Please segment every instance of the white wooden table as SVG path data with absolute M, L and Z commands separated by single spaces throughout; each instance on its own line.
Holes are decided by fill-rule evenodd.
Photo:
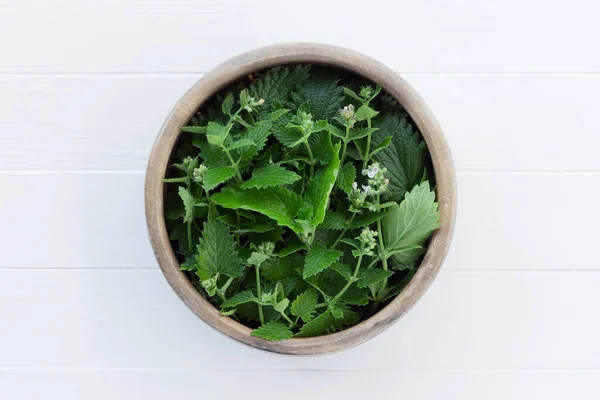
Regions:
M 314 1 L 100 0 L 0 0 L 0 361 L 0 399 L 264 399 L 347 399 L 384 398 L 460 400 L 551 399 L 600 399 L 600 263 L 598 259 L 600 176 L 600 67 L 598 3 L 591 0 L 464 0 L 337 2 Z M 239 52 L 264 45 L 289 41 L 318 41 L 349 47 L 370 54 L 403 74 L 428 102 L 448 135 L 458 169 L 459 209 L 454 245 L 438 279 L 412 311 L 388 331 L 358 348 L 329 356 L 298 358 L 264 353 L 226 339 L 192 315 L 169 288 L 154 259 L 146 235 L 143 208 L 143 181 L 145 165 L 154 137 L 173 103 L 202 73 Z

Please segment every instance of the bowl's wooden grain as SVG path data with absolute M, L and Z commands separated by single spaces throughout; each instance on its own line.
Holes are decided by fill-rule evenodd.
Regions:
M 328 353 L 355 346 L 373 337 L 394 323 L 420 299 L 436 276 L 450 246 L 456 216 L 456 187 L 454 166 L 448 145 L 441 128 L 426 104 L 410 85 L 396 73 L 377 61 L 360 53 L 334 46 L 309 43 L 292 43 L 265 47 L 244 53 L 225 62 L 208 73 L 192 86 L 176 105 L 164 124 L 156 140 L 148 163 L 145 186 L 145 208 L 149 237 L 159 264 L 169 284 L 188 307 L 198 316 L 211 326 L 234 339 L 254 347 L 273 352 L 300 355 Z M 202 104 L 213 94 L 253 72 L 274 66 L 294 63 L 324 64 L 352 71 L 380 85 L 405 108 L 419 128 L 431 153 L 436 181 L 437 195 L 443 226 L 434 233 L 424 258 L 417 272 L 405 289 L 383 309 L 373 316 L 357 325 L 336 333 L 312 338 L 295 339 L 279 342 L 270 342 L 250 335 L 251 329 L 227 317 L 220 315 L 217 309 L 199 293 L 181 271 L 168 237 L 164 215 L 164 185 L 161 181 L 165 176 L 172 151 L 180 134 L 180 126 L 185 125 Z

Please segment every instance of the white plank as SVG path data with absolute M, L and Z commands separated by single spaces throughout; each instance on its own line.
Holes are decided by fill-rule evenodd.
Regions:
M 529 400 L 533 399 L 556 400 L 570 399 L 585 400 L 597 400 L 600 395 L 600 371 L 459 371 L 407 370 L 398 372 L 376 371 L 287 371 L 131 370 L 5 370 L 0 373 L 0 397 L 8 399 L 31 400 L 45 398 L 50 394 L 60 394 L 62 400 L 103 400 L 107 399 L 122 400 L 128 399 L 163 400 L 167 398 L 186 398 L 193 394 L 201 394 L 202 398 L 229 400 L 239 398 L 250 400 L 263 399 L 271 394 L 290 400 L 323 399 L 361 399 L 377 397 L 395 398 L 399 396 L 413 400 Z
M 596 318 L 599 296 L 600 272 L 471 272 L 444 270 L 424 297 L 400 322 L 376 338 L 356 348 L 332 355 L 317 357 L 292 357 L 262 352 L 233 341 L 214 331 L 190 312 L 171 290 L 159 271 L 41 270 L 0 270 L 0 368 L 94 368 L 207 369 L 215 371 L 232 370 L 346 370 L 395 371 L 429 369 L 490 369 L 494 370 L 549 369 L 600 369 L 600 347 L 597 342 L 600 332 L 600 321 Z
M 600 29 L 596 21 L 599 4 L 585 0 L 561 2 L 507 0 L 502 2 L 484 0 L 411 2 L 407 1 L 373 1 L 369 3 L 349 1 L 343 3 L 308 0 L 301 5 L 273 0 L 249 1 L 147 1 L 138 0 L 116 1 L 95 0 L 83 2 L 75 0 L 12 0 L 4 1 L 0 15 L 0 36 L 12 39 L 0 41 L 0 71 L 11 72 L 202 71 L 206 71 L 222 61 L 243 51 L 263 45 L 293 41 L 316 41 L 351 47 L 374 56 L 395 69 L 407 72 L 487 71 L 498 72 L 600 72 L 600 54 L 594 50 Z
M 0 198 L 0 238 L 5 250 L 0 260 L 0 268 L 157 268 L 147 237 L 143 205 L 143 173 L 76 173 L 18 174 L 0 174 L 0 187 L 6 188 Z M 600 216 L 591 212 L 593 199 L 600 197 L 600 174 L 468 174 L 458 175 L 458 215 L 454 241 L 444 268 L 478 270 L 583 270 L 599 269 L 595 252 Z
M 200 75 L 168 76 L 163 75 L 93 76 L 0 76 L 0 150 L 0 170 L 143 170 L 156 135 L 165 117 L 178 99 Z M 446 133 L 459 171 L 600 171 L 600 158 L 596 157 L 596 149 L 600 144 L 597 116 L 600 111 L 600 75 L 436 75 L 408 74 L 407 78 L 430 104 Z

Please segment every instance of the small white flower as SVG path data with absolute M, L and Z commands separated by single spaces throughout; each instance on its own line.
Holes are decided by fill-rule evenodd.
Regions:
M 389 179 L 386 178 L 384 181 L 385 184 L 389 184 Z
M 371 186 L 367 185 L 361 185 L 362 188 L 365 193 L 369 193 L 370 189 L 371 191 Z
M 367 176 L 372 179 L 372 177 L 373 179 L 378 172 L 379 172 L 379 168 L 378 165 L 373 165 L 370 170 L 367 171 Z
M 352 188 L 355 190 L 359 189 L 358 188 L 358 184 L 355 180 L 352 184 Z

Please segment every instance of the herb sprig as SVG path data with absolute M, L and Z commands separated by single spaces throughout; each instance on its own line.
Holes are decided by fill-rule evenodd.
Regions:
M 215 96 L 183 127 L 172 176 L 164 180 L 168 184 L 165 213 L 170 237 L 181 262 L 181 268 L 193 283 L 223 314 L 254 328 L 252 335 L 269 340 L 316 336 L 338 331 L 367 318 L 403 289 L 417 269 L 428 239 L 439 226 L 440 215 L 431 181 L 430 160 L 425 143 L 400 105 L 377 86 L 350 74 L 326 68 L 296 65 L 275 67 L 234 85 Z

